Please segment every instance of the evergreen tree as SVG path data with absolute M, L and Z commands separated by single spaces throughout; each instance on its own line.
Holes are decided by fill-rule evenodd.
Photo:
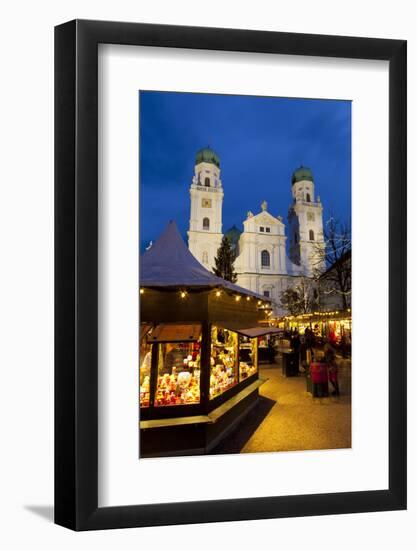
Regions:
M 228 238 L 224 236 L 215 258 L 215 267 L 213 267 L 213 272 L 218 276 L 224 279 L 233 283 L 237 281 L 237 275 L 234 270 L 235 255 L 232 249 L 231 244 Z

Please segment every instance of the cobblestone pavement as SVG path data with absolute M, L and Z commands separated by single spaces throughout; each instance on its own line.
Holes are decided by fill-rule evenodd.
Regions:
M 230 436 L 213 451 L 216 454 L 241 452 L 246 453 L 347 448 L 351 447 L 351 409 L 350 386 L 350 365 L 348 361 L 341 361 L 339 372 L 340 397 L 314 398 L 306 390 L 306 381 L 304 376 L 286 378 L 282 376 L 281 369 L 276 365 L 260 368 L 260 377 L 269 379 L 260 387 L 260 399 L 258 404 Z

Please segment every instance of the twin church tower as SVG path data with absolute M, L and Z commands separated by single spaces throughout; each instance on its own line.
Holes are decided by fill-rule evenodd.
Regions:
M 288 210 L 289 253 L 288 257 L 284 222 L 282 217 L 272 215 L 268 210 L 267 201 L 262 202 L 260 213 L 255 214 L 249 211 L 243 223 L 243 232 L 234 226 L 225 233 L 235 250 L 236 256 L 235 267 L 238 277 L 237 283 L 241 286 L 273 299 L 276 303 L 278 314 L 281 292 L 297 284 L 297 279 L 301 277 L 312 277 L 317 270 L 324 270 L 318 250 L 324 245 L 322 213 L 323 208 L 319 197 L 315 198 L 315 187 L 312 172 L 307 168 L 301 167 L 293 173 L 291 183 L 293 201 Z M 196 156 L 194 174 L 190 188 L 191 205 L 188 238 L 189 249 L 199 262 L 211 271 L 223 236 L 222 225 L 222 206 L 224 194 L 220 170 L 220 159 L 214 151 L 208 147 L 198 151 Z

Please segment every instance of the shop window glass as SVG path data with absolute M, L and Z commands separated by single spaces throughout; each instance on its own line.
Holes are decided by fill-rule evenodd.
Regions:
M 217 397 L 238 383 L 238 336 L 235 332 L 225 329 L 213 326 L 211 333 L 210 380 L 210 399 Z
M 240 381 L 244 380 L 252 376 L 256 373 L 258 369 L 257 350 L 257 338 L 250 338 L 243 336 L 239 336 L 239 377 Z
M 201 338 L 196 342 L 160 343 L 158 350 L 157 381 L 154 405 L 157 407 L 162 406 L 168 406 L 198 404 L 200 401 L 200 364 Z
M 146 343 L 146 335 L 141 340 L 139 355 L 139 372 L 140 394 L 140 407 L 149 407 L 150 399 L 150 374 L 151 366 L 152 348 L 152 344 Z

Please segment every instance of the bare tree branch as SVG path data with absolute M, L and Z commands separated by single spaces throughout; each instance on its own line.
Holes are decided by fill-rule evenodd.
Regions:
M 315 257 L 317 258 L 316 267 L 314 271 L 314 278 L 321 283 L 321 293 L 325 295 L 336 294 L 341 296 L 344 310 L 350 305 L 351 285 L 351 232 L 349 223 L 342 223 L 331 216 L 325 224 L 323 232 L 325 246 L 317 244 L 315 248 Z M 327 270 L 323 273 L 320 268 L 325 263 Z

